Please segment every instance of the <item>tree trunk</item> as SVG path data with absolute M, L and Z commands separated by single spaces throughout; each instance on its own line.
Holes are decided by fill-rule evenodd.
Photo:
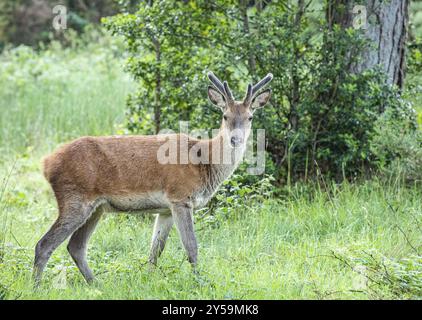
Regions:
M 403 88 L 405 75 L 405 46 L 407 38 L 408 14 L 409 0 L 368 0 L 364 1 L 348 0 L 330 0 L 327 6 L 327 21 L 330 27 L 336 23 L 345 28 L 349 27 L 360 28 L 371 43 L 362 53 L 362 60 L 358 63 L 352 66 L 352 72 L 359 73 L 363 71 L 379 65 L 387 76 L 387 83 L 396 85 L 400 88 Z

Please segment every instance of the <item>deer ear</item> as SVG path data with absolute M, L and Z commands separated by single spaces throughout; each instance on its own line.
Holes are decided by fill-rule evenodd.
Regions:
M 262 92 L 253 99 L 251 106 L 252 109 L 255 110 L 264 107 L 268 102 L 271 96 L 271 91 L 272 90 L 268 89 Z
M 208 86 L 208 97 L 211 102 L 216 106 L 223 110 L 225 108 L 226 104 L 225 100 L 222 94 L 214 88 L 212 86 Z

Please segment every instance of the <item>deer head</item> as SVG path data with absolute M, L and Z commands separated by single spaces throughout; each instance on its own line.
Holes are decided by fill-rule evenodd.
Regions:
M 212 84 L 208 86 L 208 96 L 211 102 L 216 106 L 220 108 L 223 113 L 223 117 L 221 130 L 230 143 L 233 148 L 241 146 L 245 144 L 249 136 L 254 112 L 258 109 L 264 107 L 267 103 L 271 95 L 271 90 L 267 89 L 261 92 L 258 92 L 273 79 L 271 72 L 255 85 L 250 84 L 248 85 L 246 94 L 242 101 L 235 100 L 227 82 L 222 82 L 215 76 L 213 72 L 209 72 L 208 77 Z

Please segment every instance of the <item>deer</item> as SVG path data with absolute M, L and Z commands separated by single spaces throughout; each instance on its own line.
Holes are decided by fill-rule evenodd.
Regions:
M 87 243 L 101 217 L 104 212 L 147 212 L 156 213 L 148 261 L 151 265 L 155 265 L 164 248 L 171 229 L 175 225 L 189 262 L 195 271 L 197 266 L 198 246 L 194 230 L 193 214 L 195 209 L 204 207 L 221 185 L 236 169 L 246 148 L 246 142 L 250 134 L 254 112 L 267 104 L 271 95 L 271 89 L 261 90 L 274 78 L 270 72 L 255 85 L 248 84 L 245 97 L 240 101 L 235 100 L 227 82 L 223 82 L 210 71 L 208 77 L 211 83 L 208 87 L 208 98 L 213 105 L 220 109 L 223 115 L 220 128 L 217 135 L 209 139 L 195 139 L 184 134 L 154 135 L 130 135 L 97 137 L 85 136 L 63 145 L 43 159 L 43 172 L 53 191 L 57 202 L 58 216 L 54 223 L 36 245 L 33 272 L 36 287 L 40 284 L 43 271 L 54 250 L 70 236 L 67 250 L 87 283 L 92 283 L 95 278 L 87 262 Z M 220 148 L 224 152 L 212 153 L 211 161 L 161 164 L 157 158 L 157 153 L 163 144 L 163 137 L 174 138 L 180 145 L 184 139 L 190 149 L 197 145 L 208 151 Z M 229 161 L 223 161 L 221 153 L 230 152 Z M 179 148 L 177 156 L 182 156 Z

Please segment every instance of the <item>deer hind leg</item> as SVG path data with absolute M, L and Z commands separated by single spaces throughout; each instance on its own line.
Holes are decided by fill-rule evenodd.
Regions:
M 59 216 L 44 236 L 40 239 L 35 248 L 34 275 L 35 285 L 38 286 L 41 280 L 42 273 L 53 251 L 63 242 L 89 218 L 94 208 L 92 204 L 82 202 L 80 198 L 74 198 L 71 200 L 67 200 L 60 211 Z
M 159 257 L 164 249 L 166 241 L 173 225 L 173 218 L 171 214 L 158 214 L 156 217 L 155 222 L 151 245 L 149 260 L 150 264 L 156 265 L 158 257 Z
M 194 232 L 193 219 L 193 209 L 191 203 L 176 203 L 172 205 L 172 214 L 181 239 L 181 241 L 187 253 L 189 261 L 195 269 L 197 260 L 197 254 L 198 250 L 196 237 Z
M 67 248 L 67 250 L 85 279 L 89 284 L 94 280 L 94 276 L 91 270 L 88 265 L 86 257 L 87 248 L 87 244 L 89 239 L 98 223 L 102 215 L 103 211 L 103 207 L 98 207 L 91 215 L 81 227 L 74 232 L 69 241 Z

